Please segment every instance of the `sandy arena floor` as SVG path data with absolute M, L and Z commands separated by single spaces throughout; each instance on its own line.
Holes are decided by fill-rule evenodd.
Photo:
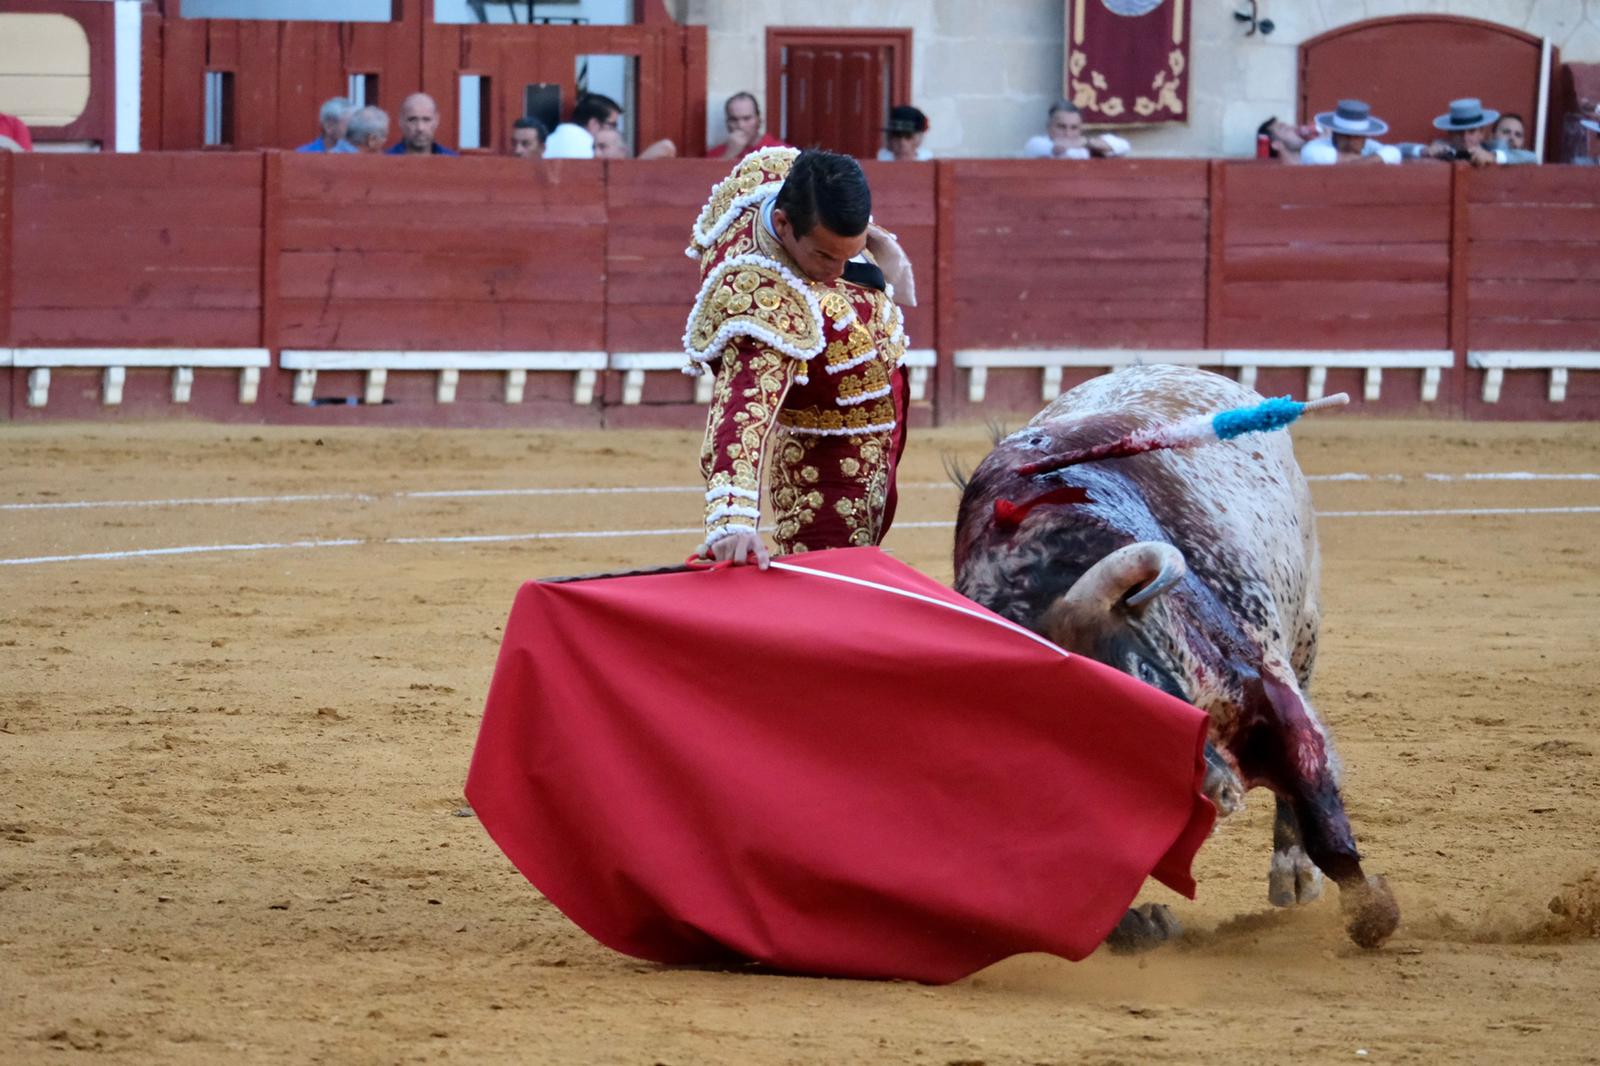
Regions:
M 1388 874 L 1403 907 L 1403 928 L 1381 951 L 1356 950 L 1340 930 L 1336 894 L 1291 914 L 1265 904 L 1272 802 L 1261 792 L 1201 852 L 1199 901 L 1172 901 L 1190 930 L 1184 943 L 1137 959 L 1020 957 L 945 988 L 667 970 L 609 953 L 544 903 L 470 818 L 454 816 L 505 611 L 522 579 L 681 559 L 698 539 L 693 533 L 398 544 L 393 538 L 687 529 L 697 522 L 693 434 L 293 430 L 192 425 L 0 427 L 0 697 L 0 1061 L 701 1063 L 1600 1062 L 1600 701 L 1600 427 L 1364 422 L 1330 417 L 1295 431 L 1307 473 L 1374 475 L 1315 484 L 1322 519 L 1326 616 L 1315 698 L 1347 761 L 1346 794 L 1370 869 Z M 939 523 L 954 516 L 940 453 L 978 460 L 986 437 L 978 429 L 919 433 L 908 456 L 901 519 Z M 897 528 L 887 546 L 941 580 L 950 580 L 949 528 Z M 15 560 L 188 545 L 316 545 L 14 564 Z M 670 492 L 416 496 L 458 490 L 650 486 Z M 1458 475 L 1514 471 L 1589 475 L 1561 480 L 1483 480 Z M 156 506 L 17 508 L 15 504 L 179 500 Z

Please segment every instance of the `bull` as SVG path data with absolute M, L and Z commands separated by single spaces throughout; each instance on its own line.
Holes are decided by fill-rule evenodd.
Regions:
M 1002 439 L 965 482 L 956 530 L 954 564 L 958 591 L 1067 649 L 1099 660 L 1206 711 L 1210 718 L 1206 790 L 1223 816 L 1237 808 L 1248 788 L 1267 787 L 1278 799 L 1268 896 L 1279 907 L 1307 901 L 1321 892 L 1319 870 L 1338 883 L 1348 934 L 1361 946 L 1378 946 L 1397 928 L 1399 911 L 1384 879 L 1365 875 L 1340 791 L 1340 767 L 1329 733 L 1305 696 L 1315 664 L 1319 629 L 1319 554 L 1309 489 L 1285 433 L 1254 434 L 1189 450 L 1165 450 L 1073 465 L 1033 477 L 1017 471 L 1028 463 L 1103 444 L 1136 430 L 1260 402 L 1261 396 L 1218 374 L 1170 365 L 1149 365 L 1094 378 L 1059 397 L 1021 430 Z M 1166 936 L 1168 915 L 1150 930 L 1148 911 L 1129 914 L 1118 934 Z

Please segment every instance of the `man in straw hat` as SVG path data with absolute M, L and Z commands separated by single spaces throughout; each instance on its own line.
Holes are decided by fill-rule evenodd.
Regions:
M 1317 126 L 1327 131 L 1327 136 L 1310 141 L 1303 145 L 1300 156 L 1302 164 L 1327 165 L 1348 163 L 1399 164 L 1402 159 L 1399 150 L 1391 146 L 1383 145 L 1374 139 L 1388 131 L 1388 124 L 1371 115 L 1369 104 L 1358 100 L 1341 100 L 1333 111 L 1317 114 L 1315 118 Z
M 1451 161 L 1467 161 L 1476 166 L 1489 166 L 1506 163 L 1510 160 L 1505 150 L 1489 148 L 1485 143 L 1500 115 L 1498 111 L 1483 107 L 1478 98 L 1464 98 L 1451 101 L 1447 112 L 1433 120 L 1434 128 L 1445 132 L 1446 136 L 1436 140 L 1422 153 L 1423 157 Z

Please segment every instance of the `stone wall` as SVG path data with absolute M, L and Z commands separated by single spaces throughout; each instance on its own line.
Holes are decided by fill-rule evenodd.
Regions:
M 1017 155 L 1027 137 L 1042 130 L 1048 105 L 1061 95 L 1064 58 L 1064 3 L 1060 0 L 995 0 L 981 7 L 955 0 L 887 0 L 867 6 L 851 0 L 814 0 L 803 7 L 780 0 L 674 0 L 668 7 L 684 21 L 708 26 L 708 144 L 722 141 L 721 103 L 735 91 L 754 90 L 766 111 L 765 30 L 769 26 L 912 28 L 912 102 L 929 114 L 931 127 L 925 145 L 939 157 Z M 1600 0 L 1259 0 L 1260 15 L 1276 23 L 1272 35 L 1248 37 L 1231 15 L 1244 0 L 1192 0 L 1191 122 L 1132 133 L 1136 153 L 1147 156 L 1239 156 L 1253 152 L 1254 130 L 1266 114 L 1294 114 L 1299 44 L 1328 30 L 1370 18 L 1409 13 L 1451 14 L 1489 20 L 1552 39 L 1566 62 L 1600 62 Z

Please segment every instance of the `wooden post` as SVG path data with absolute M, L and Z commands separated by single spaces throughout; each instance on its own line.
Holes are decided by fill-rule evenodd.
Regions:
M 12 263 L 15 253 L 15 239 L 13 209 L 17 153 L 0 152 L 0 347 L 12 347 Z
M 935 426 L 946 424 L 955 418 L 956 372 L 953 363 L 953 349 L 957 339 L 954 326 L 955 288 L 952 260 L 956 244 L 954 203 L 956 184 L 955 168 L 960 164 L 953 161 L 938 161 L 935 165 L 936 226 L 934 236 L 935 258 L 935 333 L 933 346 L 938 354 L 933 373 L 933 413 Z
M 1452 163 L 1451 190 L 1449 292 L 1449 343 L 1454 355 L 1453 371 L 1454 385 L 1453 391 L 1457 415 L 1464 414 L 1469 397 L 1467 360 L 1468 344 L 1468 309 L 1470 218 L 1468 203 L 1468 193 L 1472 172 L 1468 163 Z
M 1226 164 L 1221 160 L 1212 160 L 1208 165 L 1208 212 L 1206 294 L 1204 346 L 1209 349 L 1226 347 L 1221 328 L 1223 301 L 1223 271 L 1226 210 Z
M 276 363 L 280 339 L 280 283 L 283 153 L 276 151 L 262 152 L 263 165 L 262 180 L 262 225 L 260 283 L 261 300 L 260 315 L 260 346 L 268 350 L 270 359 Z M 276 394 L 277 389 L 269 389 L 269 393 Z

